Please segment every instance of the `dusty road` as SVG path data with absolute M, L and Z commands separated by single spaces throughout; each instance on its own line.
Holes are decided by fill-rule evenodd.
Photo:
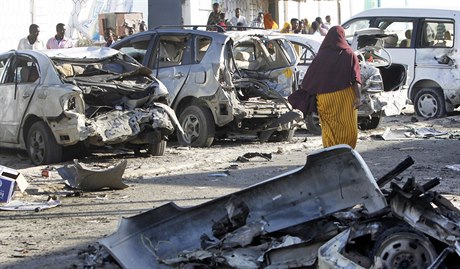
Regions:
M 116 231 L 119 219 L 124 216 L 131 216 L 171 201 L 175 201 L 182 206 L 194 205 L 246 187 L 304 164 L 306 154 L 321 148 L 321 138 L 309 135 L 305 130 L 299 130 L 291 143 L 270 143 L 264 144 L 248 141 L 220 141 L 211 148 L 201 149 L 191 149 L 169 145 L 164 156 L 140 158 L 128 153 L 95 154 L 79 160 L 86 164 L 110 164 L 124 158 L 129 161 L 124 176 L 124 182 L 130 186 L 124 190 L 84 193 L 80 196 L 65 197 L 68 192 L 58 172 L 52 171 L 49 177 L 41 177 L 41 170 L 45 167 L 31 167 L 30 162 L 16 151 L 1 149 L 0 164 L 17 169 L 24 174 L 30 185 L 25 194 L 17 193 L 14 199 L 28 201 L 45 201 L 49 195 L 55 195 L 63 202 L 61 207 L 39 212 L 0 211 L 0 268 L 83 268 L 85 254 L 90 246 L 95 245 L 97 240 Z M 409 155 L 414 158 L 415 164 L 403 173 L 403 177 L 413 176 L 422 182 L 435 177 L 441 178 L 441 183 L 437 190 L 446 194 L 458 205 L 460 190 L 460 173 L 446 166 L 460 163 L 460 115 L 431 121 L 413 122 L 414 116 L 410 114 L 404 116 L 388 117 L 379 129 L 360 133 L 357 150 L 363 157 L 376 178 L 382 176 Z M 394 134 L 408 133 L 407 126 L 415 128 L 427 127 L 448 133 L 436 138 L 416 138 L 396 140 L 382 140 L 381 136 L 388 127 L 394 130 Z M 237 157 L 248 152 L 273 153 L 272 161 L 256 158 L 246 163 L 235 163 Z M 223 171 L 228 171 L 227 176 L 222 176 Z M 56 169 L 64 164 L 55 164 Z

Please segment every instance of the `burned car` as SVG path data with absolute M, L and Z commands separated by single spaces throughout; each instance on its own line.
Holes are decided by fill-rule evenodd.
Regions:
M 431 189 L 439 183 L 438 178 L 419 186 L 412 177 L 403 185 L 395 183 L 393 179 L 415 162 L 410 157 L 403 161 L 395 168 L 376 181 L 366 164 L 358 153 L 346 145 L 337 145 L 308 155 L 304 166 L 239 191 L 192 207 L 182 208 L 172 202 L 135 216 L 122 219 L 117 232 L 99 241 L 104 249 L 98 253 L 104 256 L 106 250 L 124 268 L 354 268 L 457 268 L 460 263 L 460 211 L 441 195 Z M 388 184 L 392 184 L 389 189 L 382 188 Z
M 0 55 L 0 105 L 1 109 L 0 134 L 0 146 L 13 148 L 26 149 L 33 163 L 37 165 L 57 162 L 61 161 L 63 148 L 74 145 L 80 142 L 88 146 L 122 145 L 137 151 L 146 149 L 151 155 L 163 155 L 167 136 L 174 131 L 174 125 L 179 126 L 174 112 L 168 105 L 168 93 L 164 86 L 152 76 L 152 72 L 129 56 L 109 48 L 90 47 L 61 50 L 33 51 L 10 51 Z
M 232 138 L 247 137 L 258 138 L 262 141 L 271 140 L 289 140 L 294 132 L 294 121 L 301 116 L 299 112 L 293 110 L 283 97 L 289 95 L 295 87 L 294 68 L 296 61 L 295 54 L 290 43 L 283 36 L 265 36 L 262 32 L 252 31 L 216 32 L 177 28 L 159 28 L 127 37 L 111 46 L 131 55 L 144 65 L 154 70 L 157 78 L 165 84 L 169 91 L 173 108 L 178 116 L 185 135 L 178 134 L 178 140 L 183 144 L 201 147 L 211 146 L 215 138 Z
M 407 67 L 401 64 L 393 64 L 390 56 L 384 47 L 385 40 L 391 36 L 386 34 L 382 30 L 378 29 L 366 29 L 368 30 L 357 31 L 351 45 L 360 60 L 362 83 L 361 88 L 362 104 L 358 110 L 358 127 L 362 130 L 374 129 L 378 127 L 383 116 L 387 116 L 398 115 L 406 104 L 407 88 L 406 82 L 407 74 Z M 297 66 L 297 70 L 299 81 L 301 81 L 318 50 L 324 37 L 305 35 L 286 34 L 286 38 L 292 42 L 298 55 L 299 61 Z M 308 130 L 314 134 L 321 135 L 321 130 L 319 122 L 319 117 L 314 113 L 305 116 L 305 122 Z

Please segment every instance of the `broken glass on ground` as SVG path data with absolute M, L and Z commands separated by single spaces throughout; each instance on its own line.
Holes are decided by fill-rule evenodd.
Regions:
M 0 206 L 0 210 L 9 211 L 33 211 L 37 212 L 45 210 L 56 207 L 61 205 L 61 201 L 56 198 L 57 197 L 53 197 L 49 196 L 46 202 L 28 202 L 24 201 L 14 200 L 4 205 Z

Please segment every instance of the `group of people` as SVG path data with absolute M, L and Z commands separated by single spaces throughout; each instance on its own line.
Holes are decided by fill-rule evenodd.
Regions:
M 308 34 L 316 35 L 325 36 L 332 25 L 331 24 L 331 16 L 327 15 L 325 18 L 326 22 L 323 22 L 322 18 L 318 17 L 310 24 L 307 18 L 300 20 L 296 18 L 292 18 L 289 22 L 285 22 L 280 32 L 285 33 Z
M 213 11 L 209 15 L 207 25 L 216 25 L 216 28 L 212 27 L 208 28 L 208 30 L 214 30 L 221 31 L 225 30 L 229 27 L 235 27 L 236 30 L 244 30 L 249 27 L 254 28 L 278 29 L 278 25 L 274 22 L 269 13 L 265 14 L 263 12 L 259 12 L 257 16 L 253 21 L 249 22 L 246 17 L 241 14 L 241 9 L 236 7 L 235 11 L 235 15 L 230 19 L 225 19 L 225 13 L 221 11 L 219 3 L 214 3 L 212 7 Z
M 40 27 L 36 24 L 31 24 L 29 27 L 29 35 L 25 37 L 20 40 L 18 46 L 18 50 L 25 49 L 32 50 L 55 49 L 70 48 L 74 46 L 73 41 L 69 38 L 65 36 L 66 28 L 65 24 L 59 22 L 56 26 L 56 34 L 47 41 L 46 44 L 38 38 L 40 31 Z

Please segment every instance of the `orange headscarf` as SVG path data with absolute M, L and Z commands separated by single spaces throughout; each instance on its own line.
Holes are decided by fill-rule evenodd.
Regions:
M 277 29 L 279 28 L 277 23 L 273 20 L 270 13 L 266 13 L 264 16 L 264 25 L 265 29 Z

